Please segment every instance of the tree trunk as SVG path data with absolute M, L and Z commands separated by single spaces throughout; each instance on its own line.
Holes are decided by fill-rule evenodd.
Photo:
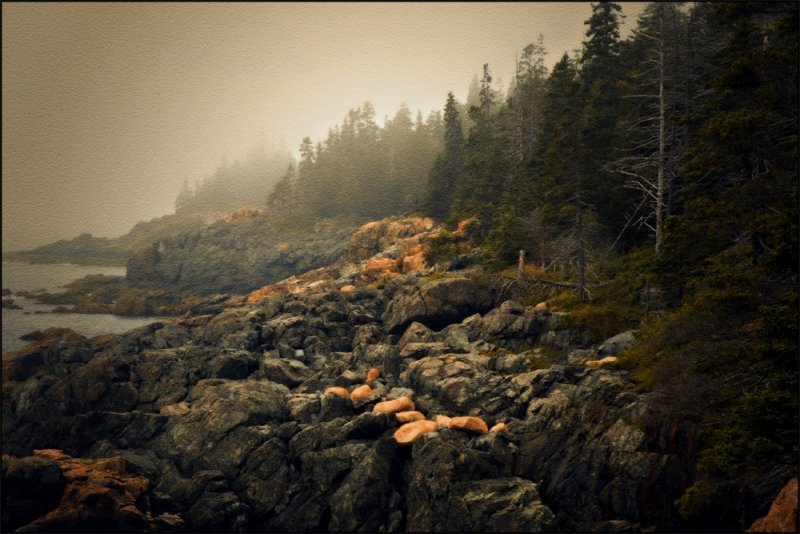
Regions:
M 664 85 L 665 69 L 663 19 L 663 9 L 660 15 L 661 35 L 659 41 L 659 145 L 657 170 L 656 213 L 655 252 L 660 252 L 662 246 L 665 179 L 665 153 L 666 149 L 665 126 L 665 96 Z

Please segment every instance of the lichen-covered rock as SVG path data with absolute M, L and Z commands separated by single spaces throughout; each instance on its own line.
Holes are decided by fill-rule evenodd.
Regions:
M 413 322 L 419 322 L 431 328 L 441 328 L 449 324 L 459 321 L 472 314 L 489 310 L 493 301 L 493 295 L 489 289 L 478 285 L 472 279 L 465 277 L 455 277 L 435 280 L 422 285 L 418 292 L 398 295 L 388 303 L 383 318 L 385 327 L 389 332 L 398 333 L 404 330 Z
M 380 377 L 380 370 L 376 368 L 371 368 L 367 374 L 366 378 L 366 382 L 371 382 L 375 380 Z
M 151 515 L 138 506 L 138 500 L 151 485 L 147 478 L 127 475 L 124 460 L 120 457 L 91 460 L 73 458 L 58 450 L 36 450 L 35 456 L 57 463 L 67 483 L 57 507 L 30 523 L 16 530 L 20 532 L 75 531 L 156 531 L 156 526 Z
M 371 387 L 367 384 L 362 385 L 357 387 L 350 393 L 350 397 L 353 402 L 359 401 L 370 397 L 373 395 L 373 391 Z
M 409 422 L 404 424 L 395 431 L 394 436 L 395 439 L 399 445 L 411 445 L 423 435 L 438 430 L 438 426 L 434 421 L 419 420 L 417 421 Z
M 766 516 L 755 521 L 748 530 L 748 532 L 798 532 L 798 479 L 795 477 L 790 480 L 777 496 L 772 504 L 768 513 Z
M 350 394 L 345 388 L 337 386 L 333 386 L 325 389 L 324 395 L 333 395 L 344 398 L 350 398 Z
M 408 397 L 400 397 L 398 398 L 377 403 L 373 408 L 373 412 L 378 413 L 392 414 L 405 411 L 415 411 L 415 403 Z
M 473 416 L 460 416 L 456 417 L 451 417 L 448 422 L 448 427 L 463 430 L 475 433 L 487 433 L 489 430 L 487 425 L 481 418 Z
M 406 411 L 394 413 L 399 423 L 406 423 L 421 420 L 425 420 L 425 415 L 418 411 L 413 410 L 411 411 Z

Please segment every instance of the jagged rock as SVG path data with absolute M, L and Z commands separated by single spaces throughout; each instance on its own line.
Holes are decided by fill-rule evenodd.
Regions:
M 486 288 L 478 285 L 471 278 L 455 277 L 436 280 L 424 284 L 417 293 L 397 296 L 388 303 L 383 318 L 385 327 L 389 332 L 398 333 L 404 330 L 413 322 L 417 321 L 431 328 L 440 328 L 452 323 L 457 322 L 474 313 L 485 311 L 491 307 L 493 298 L 491 292 Z
M 295 388 L 311 375 L 312 371 L 303 362 L 296 360 L 290 360 L 282 359 L 266 359 L 262 360 L 261 365 L 265 377 L 270 381 L 285 385 L 290 388 Z
M 313 422 L 321 407 L 321 402 L 318 394 L 308 394 L 296 393 L 288 396 L 287 403 L 290 413 L 291 419 L 307 424 Z M 343 390 L 346 396 L 348 391 Z
M 635 335 L 636 331 L 630 330 L 616 335 L 604 341 L 597 349 L 597 354 L 600 356 L 618 356 L 621 351 L 631 348 L 634 344 L 636 340 Z
M 215 378 L 238 379 L 243 379 L 247 377 L 258 368 L 258 360 L 252 353 L 245 351 L 235 351 L 223 353 L 217 356 L 210 361 L 210 375 Z
M 10 532 L 33 521 L 58 506 L 66 485 L 66 481 L 57 462 L 53 459 L 37 456 L 18 458 L 8 455 L 2 455 L 2 518 L 0 522 L 4 531 Z
M 415 343 L 431 341 L 434 334 L 433 331 L 421 323 L 414 321 L 408 326 L 400 339 L 398 340 L 397 345 L 398 349 L 402 350 L 408 343 Z
M 351 261 L 359 261 L 367 259 L 390 246 L 399 244 L 403 239 L 414 238 L 414 242 L 408 242 L 406 246 L 410 247 L 416 244 L 433 229 L 434 224 L 432 219 L 426 218 L 408 218 L 399 220 L 386 219 L 367 223 L 355 231 L 351 236 L 345 258 Z
M 137 506 L 139 497 L 149 488 L 149 481 L 143 477 L 126 476 L 124 459 L 118 457 L 94 460 L 87 460 L 69 457 L 59 450 L 40 450 L 34 452 L 37 457 L 49 459 L 58 465 L 66 481 L 66 486 L 57 508 L 50 510 L 47 514 L 16 530 L 20 532 L 77 531 L 131 531 L 148 532 L 156 530 L 152 518 Z
M 432 421 L 421 420 L 410 422 L 404 424 L 395 431 L 394 436 L 395 439 L 399 445 L 410 445 L 417 441 L 421 436 L 428 433 L 437 431 L 438 425 Z
M 393 400 L 398 398 L 403 397 L 413 398 L 415 391 L 409 388 L 399 387 L 393 387 L 386 395 L 387 400 Z
M 748 532 L 798 532 L 798 479 L 795 477 L 790 480 L 777 496 L 773 502 L 767 515 L 755 521 L 748 530 Z
M 162 415 L 170 416 L 177 415 L 185 415 L 191 411 L 189 404 L 184 401 L 174 404 L 163 406 L 160 408 L 159 413 Z
M 255 216 L 229 222 L 219 221 L 188 237 L 167 238 L 139 250 L 127 261 L 127 279 L 134 283 L 151 283 L 199 293 L 227 292 L 240 293 L 251 291 L 265 284 L 284 279 L 290 276 L 326 265 L 336 260 L 344 253 L 349 235 L 348 228 L 320 225 L 306 235 L 295 237 L 281 236 L 282 242 L 277 241 L 265 215 Z

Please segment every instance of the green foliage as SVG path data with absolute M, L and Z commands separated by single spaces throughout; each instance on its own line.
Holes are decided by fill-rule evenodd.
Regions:
M 462 239 L 453 233 L 442 229 L 439 235 L 429 238 L 424 249 L 426 260 L 429 264 L 434 264 L 452 260 L 461 253 L 461 248 Z
M 691 486 L 686 491 L 675 503 L 677 509 L 679 513 L 684 519 L 693 520 L 702 518 L 710 506 L 712 499 L 715 494 L 713 486 L 707 480 L 698 480 Z
M 529 234 L 526 230 L 526 221 L 508 209 L 503 209 L 499 214 L 496 222 L 490 231 L 484 243 L 483 248 L 489 266 L 497 269 L 510 264 L 517 263 L 519 251 L 528 248 L 529 242 Z

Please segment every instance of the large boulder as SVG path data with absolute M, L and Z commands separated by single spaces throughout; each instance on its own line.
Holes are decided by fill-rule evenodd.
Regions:
M 478 284 L 471 278 L 460 276 L 435 280 L 425 283 L 416 293 L 396 295 L 387 305 L 383 317 L 385 329 L 392 333 L 400 333 L 415 321 L 437 330 L 452 323 L 458 322 L 470 315 L 483 312 L 491 308 L 494 296 L 489 288 Z

